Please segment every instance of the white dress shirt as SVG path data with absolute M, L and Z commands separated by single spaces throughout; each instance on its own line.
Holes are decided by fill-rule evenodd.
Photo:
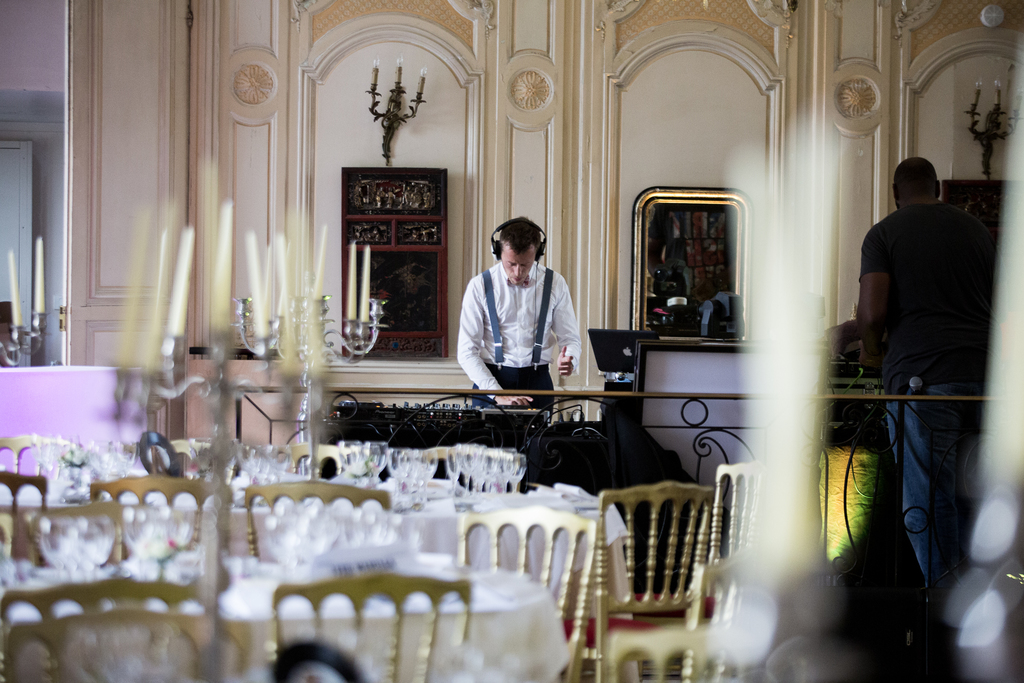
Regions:
M 500 261 L 490 269 L 504 357 L 503 366 L 518 368 L 531 366 L 538 318 L 543 292 L 543 282 L 547 268 L 535 262 L 526 285 L 511 285 Z M 477 275 L 471 279 L 464 296 L 460 320 L 458 343 L 458 361 L 471 380 L 481 389 L 500 390 L 500 385 L 484 364 L 495 364 L 494 343 L 482 275 Z M 557 345 L 567 347 L 567 354 L 572 356 L 573 372 L 577 367 L 581 352 L 581 342 L 578 325 L 565 279 L 555 271 L 553 278 L 544 342 L 540 364 L 557 363 Z

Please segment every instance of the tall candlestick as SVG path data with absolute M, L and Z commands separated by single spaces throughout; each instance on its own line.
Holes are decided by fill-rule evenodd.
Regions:
M 396 83 L 401 83 L 402 78 L 402 74 L 403 56 L 399 55 L 397 59 L 396 74 Z
M 378 78 L 380 58 L 376 56 L 373 62 L 372 75 L 371 82 L 371 86 L 376 86 L 378 82 Z
M 980 94 L 982 83 L 980 80 L 976 83 L 976 89 L 974 101 L 972 107 L 972 109 L 976 108 L 979 103 L 980 98 Z
M 8 251 L 8 261 L 10 290 L 12 313 L 12 325 L 19 328 L 23 325 L 18 284 L 17 265 L 13 249 Z
M 996 87 L 995 94 L 994 104 L 997 108 L 1001 103 L 1001 84 L 999 79 L 995 79 L 995 89 Z
M 167 322 L 167 334 L 175 338 L 184 336 L 187 313 L 187 303 L 194 248 L 194 228 L 186 227 L 181 234 Z
M 35 266 L 34 311 L 41 315 L 45 313 L 44 278 L 43 237 L 36 237 Z
M 353 240 L 349 246 L 348 270 L 347 275 L 347 290 L 346 307 L 344 313 L 345 319 L 352 320 L 356 319 L 357 312 L 356 267 L 356 263 L 357 249 L 356 244 Z
M 217 248 L 214 261 L 210 327 L 213 332 L 226 332 L 230 323 L 230 315 L 232 266 L 233 226 L 233 204 L 229 199 L 221 205 Z
M 322 227 L 322 231 L 317 258 L 317 268 L 316 272 L 313 292 L 312 294 L 314 298 L 319 299 L 323 296 L 323 284 L 325 269 L 326 245 L 328 229 L 326 224 Z
M 420 95 L 423 93 L 425 84 L 425 79 L 427 72 L 427 68 L 425 65 L 420 72 L 420 76 L 418 86 L 417 94 Z
M 370 272 L 371 268 L 370 255 L 370 245 L 364 246 L 363 258 L 362 281 L 362 292 L 359 321 L 364 322 L 369 322 L 369 317 L 370 305 L 369 301 L 370 297 Z

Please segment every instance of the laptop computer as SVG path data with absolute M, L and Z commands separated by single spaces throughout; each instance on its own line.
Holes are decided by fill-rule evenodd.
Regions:
M 652 331 L 640 330 L 595 329 L 590 328 L 588 334 L 599 370 L 604 373 L 633 373 L 635 366 L 636 341 L 641 340 L 655 340 L 659 338 L 658 334 Z

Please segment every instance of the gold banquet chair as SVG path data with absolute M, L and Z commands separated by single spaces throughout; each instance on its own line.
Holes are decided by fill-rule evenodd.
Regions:
M 317 637 L 324 640 L 321 606 L 329 596 L 343 595 L 351 600 L 356 616 L 356 629 L 361 630 L 363 626 L 363 610 L 370 596 L 384 596 L 391 599 L 395 607 L 395 616 L 391 626 L 387 670 L 380 680 L 387 682 L 396 682 L 401 661 L 402 640 L 407 631 L 404 604 L 410 595 L 422 593 L 430 600 L 431 605 L 415 650 L 414 672 L 410 683 L 425 683 L 433 658 L 434 648 L 438 641 L 440 607 L 444 596 L 455 593 L 465 608 L 459 613 L 453 635 L 453 646 L 459 646 L 468 636 L 471 587 L 469 580 L 447 581 L 433 578 L 392 574 L 365 574 L 360 576 L 332 578 L 312 583 L 280 585 L 274 592 L 273 602 L 276 644 L 279 652 L 286 646 L 279 609 L 282 602 L 292 596 L 304 597 L 311 604 L 315 614 L 315 628 Z
M 539 581 L 548 588 L 558 585 L 557 605 L 563 621 L 567 626 L 570 654 L 570 664 L 565 681 L 578 680 L 580 660 L 585 637 L 581 627 L 573 618 L 576 610 L 588 602 L 584 597 L 589 588 L 590 574 L 596 536 L 596 521 L 565 511 L 559 511 L 543 506 L 533 506 L 523 508 L 499 510 L 483 513 L 464 513 L 458 519 L 458 565 L 469 566 L 470 538 L 473 529 L 485 528 L 489 535 L 489 558 L 492 571 L 498 569 L 502 529 L 513 528 L 518 536 L 516 571 L 522 575 L 530 575 L 527 559 L 529 540 L 540 535 L 543 541 L 543 551 L 539 566 Z M 566 537 L 566 555 L 561 571 L 555 576 L 553 564 L 556 536 Z M 575 582 L 572 574 L 577 558 L 582 558 L 582 571 Z
M 95 502 L 86 505 L 51 508 L 31 513 L 28 519 L 30 541 L 29 545 L 30 557 L 33 565 L 42 566 L 42 558 L 40 550 L 40 535 L 39 524 L 42 517 L 96 517 L 103 516 L 107 517 L 112 521 L 115 532 L 114 542 L 108 562 L 119 562 L 125 557 L 122 508 L 119 503 L 111 501 Z
M 760 463 L 751 461 L 737 464 L 722 464 L 717 467 L 715 489 L 711 520 L 711 531 L 708 563 L 715 563 L 724 557 L 730 557 L 754 543 L 758 520 L 757 515 L 761 486 L 764 475 L 764 467 Z M 725 524 L 726 509 L 729 513 L 728 532 L 723 539 L 723 528 Z M 726 503 L 727 499 L 732 504 L 727 507 Z
M 123 495 L 127 493 L 135 494 L 140 504 L 146 504 L 145 500 L 148 494 L 155 493 L 162 494 L 168 505 L 173 505 L 176 498 L 180 495 L 188 495 L 194 499 L 198 508 L 202 508 L 206 500 L 213 492 L 212 487 L 203 480 L 161 475 L 150 475 L 138 477 L 129 477 L 103 482 L 93 482 L 90 486 L 91 497 L 93 501 L 103 500 L 103 494 L 109 495 L 111 499 L 120 503 Z
M 78 614 L 56 619 L 20 623 L 12 626 L 8 635 L 8 650 L 11 654 L 7 667 L 12 680 L 29 680 L 25 675 L 19 675 L 22 654 L 30 643 L 39 642 L 45 650 L 44 670 L 54 682 L 90 680 L 103 680 L 112 668 L 116 673 L 118 662 L 131 661 L 133 666 L 124 666 L 123 671 L 130 671 L 148 663 L 155 669 L 172 665 L 181 680 L 198 680 L 200 673 L 200 655 L 211 639 L 212 623 L 202 615 L 150 611 L 142 609 L 118 609 L 104 612 Z
M 332 460 L 336 468 L 336 472 L 340 474 L 343 470 L 342 464 L 340 460 L 340 452 L 338 446 L 329 444 L 320 444 L 317 450 L 321 469 L 325 460 Z M 311 447 L 309 443 L 288 444 L 293 471 L 298 472 L 300 463 L 303 459 L 309 459 Z M 312 473 L 314 479 L 320 478 L 320 470 Z
M 41 441 L 41 437 L 34 435 L 23 435 L 25 436 L 7 437 L 0 438 L 0 451 L 7 450 L 11 450 L 13 454 L 14 472 L 20 472 L 20 462 L 23 451 L 40 445 Z
M 11 558 L 13 555 L 14 529 L 14 516 L 10 513 L 0 513 L 0 532 L 3 536 L 2 541 L 2 545 L 4 557 Z
M 709 649 L 709 634 L 712 628 L 726 626 L 733 620 L 739 601 L 738 566 L 742 560 L 735 556 L 699 568 L 693 580 L 700 582 L 702 597 L 714 605 L 713 615 L 695 627 L 691 624 L 669 624 L 652 631 L 615 630 L 609 633 L 607 644 L 608 680 L 612 683 L 618 683 L 624 664 L 629 661 L 648 662 L 653 670 L 653 679 L 658 683 L 668 681 L 670 671 L 678 670 L 680 683 L 697 681 L 744 680 L 742 668 L 723 651 Z M 651 680 L 651 671 L 647 670 L 642 680 Z
M 600 512 L 594 562 L 594 599 L 596 603 L 593 648 L 585 650 L 585 656 L 596 660 L 596 681 L 602 683 L 607 677 L 606 649 L 609 632 L 618 629 L 655 629 L 661 623 L 685 623 L 691 628 L 696 627 L 704 612 L 700 577 L 708 552 L 710 517 L 714 491 L 711 487 L 667 481 L 654 484 L 601 491 L 599 497 Z M 626 590 L 624 595 L 616 595 L 611 587 L 610 574 L 612 558 L 607 539 L 606 513 L 611 506 L 618 506 L 627 530 L 624 549 Z M 577 611 L 575 629 L 580 630 L 585 612 Z M 613 615 L 627 615 L 633 618 L 625 619 Z
M 197 599 L 196 591 L 193 587 L 163 582 L 143 582 L 118 578 L 89 583 L 63 584 L 38 588 L 8 589 L 0 599 L 0 621 L 3 625 L 4 645 L 5 643 L 3 662 L 13 662 L 13 652 L 8 635 L 12 627 L 12 606 L 24 604 L 36 609 L 43 621 L 61 618 L 54 609 L 57 604 L 74 603 L 85 613 L 96 613 L 107 607 L 140 607 L 152 599 L 157 599 L 173 611 L 186 601 Z
M 17 474 L 9 472 L 0 472 L 0 485 L 9 489 L 12 495 L 11 514 L 12 525 L 10 539 L 11 547 L 6 555 L 11 558 L 14 547 L 15 536 L 20 536 L 20 532 L 25 529 L 24 522 L 19 514 L 19 508 L 18 495 L 20 490 L 27 487 L 36 489 L 39 493 L 41 501 L 40 506 L 43 511 L 47 509 L 47 500 L 48 480 L 43 476 L 33 476 Z M 5 537 L 5 548 L 7 542 Z
M 678 660 L 679 677 L 671 679 L 686 683 L 722 681 L 722 666 L 708 656 L 707 629 L 691 629 L 683 625 L 668 625 L 653 631 L 617 630 L 609 634 L 607 646 L 608 678 L 609 683 L 619 683 L 624 663 L 634 661 L 651 663 L 653 671 L 653 682 L 666 683 L 670 669 L 674 669 L 673 664 Z M 650 675 L 644 675 L 643 681 L 652 681 Z
M 376 500 L 386 510 L 391 510 L 391 498 L 389 492 L 364 489 L 357 487 L 320 481 L 302 481 L 253 486 L 245 487 L 245 505 L 247 512 L 249 552 L 254 558 L 259 556 L 254 510 L 256 504 L 260 499 L 272 508 L 279 499 L 286 498 L 298 503 L 309 498 L 318 498 L 326 505 L 336 500 L 343 499 L 351 501 L 354 506 L 359 506 L 368 500 Z

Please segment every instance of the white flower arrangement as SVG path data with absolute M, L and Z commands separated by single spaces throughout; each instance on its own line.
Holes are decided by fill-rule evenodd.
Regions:
M 133 550 L 137 555 L 145 559 L 155 560 L 159 562 L 165 561 L 171 558 L 178 553 L 181 549 L 175 541 L 165 537 L 154 536 L 136 543 Z
M 345 470 L 345 474 L 352 478 L 363 478 L 375 476 L 375 474 L 372 462 L 369 458 L 361 458 L 353 463 L 349 463 Z
M 88 464 L 89 458 L 89 451 L 82 447 L 76 445 L 72 445 L 62 452 L 59 458 L 59 464 L 66 468 L 83 468 Z

